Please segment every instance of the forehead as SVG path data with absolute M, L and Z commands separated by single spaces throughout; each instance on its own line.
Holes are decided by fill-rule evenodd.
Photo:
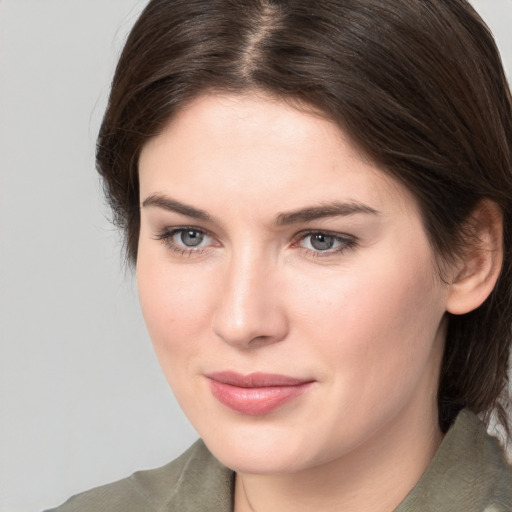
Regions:
M 190 196 L 192 188 L 194 199 L 212 201 L 212 188 L 221 202 L 227 198 L 257 203 L 277 193 L 289 208 L 300 207 L 303 201 L 356 200 L 371 200 L 378 209 L 401 208 L 415 208 L 415 201 L 405 188 L 362 154 L 338 125 L 308 109 L 295 107 L 284 101 L 262 94 L 227 95 L 223 94 L 208 94 L 195 99 L 178 112 L 162 132 L 144 146 L 139 163 L 141 196 L 172 188 L 174 193 Z

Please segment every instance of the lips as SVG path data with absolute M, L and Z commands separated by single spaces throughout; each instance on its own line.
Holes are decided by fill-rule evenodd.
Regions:
M 212 394 L 220 403 L 237 412 L 249 415 L 262 415 L 272 412 L 303 394 L 311 385 L 313 381 L 275 374 L 255 373 L 244 375 L 233 372 L 215 372 L 207 375 Z

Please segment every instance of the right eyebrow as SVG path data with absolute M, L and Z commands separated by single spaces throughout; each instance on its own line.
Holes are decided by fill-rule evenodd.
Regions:
M 348 216 L 362 213 L 364 214 L 379 215 L 378 211 L 364 204 L 353 201 L 351 202 L 335 202 L 323 204 L 316 206 L 308 207 L 294 211 L 279 214 L 276 220 L 276 225 L 283 225 L 301 222 L 308 222 L 327 217 Z
M 145 199 L 142 203 L 142 207 L 156 207 L 181 214 L 198 220 L 206 221 L 210 221 L 211 219 L 210 215 L 204 211 L 177 201 L 166 196 L 158 194 L 152 194 Z

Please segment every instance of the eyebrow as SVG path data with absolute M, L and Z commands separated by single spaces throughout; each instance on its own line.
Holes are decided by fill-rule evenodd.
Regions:
M 198 220 L 207 221 L 211 220 L 211 216 L 205 211 L 182 203 L 162 195 L 154 194 L 147 197 L 142 203 L 142 207 L 147 207 L 152 206 L 162 208 L 166 210 L 176 212 L 181 214 Z
M 361 203 L 352 201 L 353 202 L 334 202 L 280 214 L 276 220 L 276 225 L 284 225 L 302 222 L 308 222 L 319 219 L 328 217 L 347 216 L 363 213 L 364 214 L 378 215 L 381 213 L 368 206 Z
M 381 213 L 368 206 L 358 202 L 353 201 L 349 202 L 332 202 L 315 206 L 303 208 L 298 210 L 279 214 L 276 219 L 275 224 L 279 226 L 303 222 L 310 222 L 321 218 L 341 216 L 348 216 L 356 214 L 365 214 L 378 215 Z M 211 221 L 212 217 L 205 211 L 180 202 L 163 195 L 157 194 L 152 194 L 143 201 L 142 207 L 157 207 L 184 215 L 202 221 Z

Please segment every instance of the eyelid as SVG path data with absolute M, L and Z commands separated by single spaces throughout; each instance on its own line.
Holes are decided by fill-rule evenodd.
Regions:
M 180 232 L 189 231 L 194 231 L 212 237 L 207 230 L 191 225 L 181 225 L 179 226 L 165 227 L 160 230 L 155 236 L 156 239 L 161 239 L 166 238 Z
M 355 247 L 358 243 L 358 239 L 356 236 L 345 233 L 335 232 L 327 230 L 317 229 L 310 229 L 297 233 L 291 246 L 296 248 L 301 249 L 314 257 L 327 257 L 342 253 Z M 342 242 L 340 246 L 333 249 L 319 250 L 312 249 L 300 246 L 300 243 L 308 237 L 315 235 L 324 235 L 329 237 L 333 237 L 336 241 Z
M 215 242 L 214 236 L 204 229 L 196 226 L 188 225 L 183 225 L 181 226 L 165 227 L 158 232 L 154 237 L 154 239 L 162 241 L 168 249 L 182 255 L 187 255 L 192 256 L 201 254 L 205 251 L 212 245 L 219 245 L 216 243 L 207 245 L 189 246 L 178 244 L 174 242 L 173 237 L 181 232 L 190 231 L 194 231 L 202 234 L 209 238 Z
M 348 241 L 351 240 L 356 240 L 357 238 L 356 236 L 346 233 L 339 232 L 326 229 L 308 229 L 299 232 L 294 236 L 294 240 L 300 240 L 308 236 L 315 235 L 324 235 L 329 236 L 334 238 Z

